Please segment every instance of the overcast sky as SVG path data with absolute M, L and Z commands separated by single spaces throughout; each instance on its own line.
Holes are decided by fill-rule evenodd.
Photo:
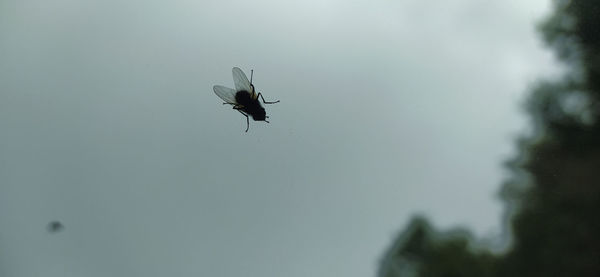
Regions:
M 281 276 L 374 276 L 382 253 L 413 214 L 426 214 L 439 229 L 466 225 L 481 239 L 500 234 L 502 204 L 495 196 L 506 173 L 500 163 L 515 154 L 513 139 L 526 128 L 527 119 L 520 109 L 526 90 L 537 78 L 558 72 L 550 51 L 544 49 L 535 32 L 534 23 L 550 10 L 548 0 L 436 0 L 385 0 L 365 1 L 321 0 L 288 1 L 264 0 L 157 1 L 1 0 L 0 9 L 0 275 L 10 277 L 51 276 Z M 225 105 L 211 90 L 215 84 L 233 87 L 232 66 L 254 71 L 254 84 L 267 100 L 282 100 L 266 109 L 272 123 L 252 122 L 247 134 L 245 118 Z M 48 234 L 45 224 L 58 219 L 66 226 L 60 233 Z

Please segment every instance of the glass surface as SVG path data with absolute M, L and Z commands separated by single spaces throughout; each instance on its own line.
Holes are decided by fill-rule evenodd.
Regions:
M 599 276 L 597 225 L 593 211 L 597 211 L 600 158 L 598 117 L 599 5 L 593 0 L 554 1 L 542 0 L 424 0 L 186 1 L 148 1 L 2 0 L 0 8 L 0 277 L 54 276 L 286 276 L 552 276 Z M 215 85 L 236 89 L 245 82 L 235 67 L 246 73 L 256 91 L 243 106 L 223 105 L 223 101 L 240 101 L 229 89 L 219 88 L 221 97 L 212 90 Z M 259 107 L 264 107 L 268 122 L 254 119 Z

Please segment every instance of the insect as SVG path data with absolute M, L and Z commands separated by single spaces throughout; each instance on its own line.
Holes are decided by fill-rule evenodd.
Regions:
M 52 233 L 56 233 L 63 230 L 64 229 L 64 225 L 59 221 L 53 221 L 49 223 L 48 222 L 47 228 L 48 232 Z
M 252 116 L 253 120 L 258 121 L 264 121 L 268 123 L 265 109 L 261 105 L 258 100 L 259 96 L 264 104 L 272 104 L 277 103 L 280 101 L 268 102 L 266 101 L 260 92 L 256 93 L 254 85 L 252 83 L 253 69 L 251 72 L 251 78 L 249 82 L 243 71 L 237 67 L 233 67 L 232 73 L 235 86 L 235 90 L 224 86 L 216 85 L 213 88 L 216 95 L 226 102 L 223 105 L 228 104 L 233 106 L 233 108 L 245 116 L 247 120 L 247 127 L 246 132 L 248 132 L 249 126 L 249 116 Z

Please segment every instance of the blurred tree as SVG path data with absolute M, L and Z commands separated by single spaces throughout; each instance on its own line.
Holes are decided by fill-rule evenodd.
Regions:
M 600 210 L 600 5 L 597 0 L 556 0 L 555 12 L 541 24 L 540 28 L 545 40 L 567 64 L 570 70 L 565 79 L 554 82 L 543 82 L 535 88 L 527 104 L 527 109 L 531 116 L 536 129 L 532 137 L 522 139 L 520 145 L 521 156 L 509 163 L 515 177 L 504 185 L 501 196 L 509 203 L 517 204 L 512 217 L 512 247 L 502 258 L 497 276 L 600 276 L 600 221 L 597 214 Z M 526 178 L 516 172 L 526 173 Z
M 556 81 L 542 81 L 532 91 L 526 107 L 533 121 L 534 131 L 532 135 L 518 140 L 520 155 L 507 163 L 513 175 L 501 188 L 501 197 L 507 204 L 512 234 L 511 247 L 505 253 L 494 255 L 484 251 L 475 251 L 469 245 L 472 240 L 469 235 L 445 237 L 437 237 L 424 219 L 420 218 L 413 221 L 384 256 L 379 273 L 379 277 L 412 276 L 576 276 L 600 276 L 600 204 L 600 2 L 596 0 L 554 0 L 554 13 L 540 25 L 541 34 L 546 42 L 569 67 L 569 71 L 563 79 Z
M 408 226 L 384 256 L 378 276 L 383 277 L 395 277 L 399 276 L 406 277 L 418 276 L 429 277 L 441 276 L 450 277 L 484 277 L 493 276 L 495 265 L 497 259 L 487 250 L 473 248 L 470 244 L 471 236 L 467 231 L 457 230 L 441 233 L 434 230 L 423 217 L 415 217 Z

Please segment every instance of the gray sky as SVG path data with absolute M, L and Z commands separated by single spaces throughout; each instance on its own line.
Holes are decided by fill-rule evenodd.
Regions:
M 3 0 L 0 7 L 0 276 L 374 276 L 382 253 L 413 213 L 424 213 L 441 229 L 464 224 L 482 238 L 499 234 L 502 204 L 494 197 L 505 174 L 500 162 L 514 154 L 513 138 L 526 128 L 526 117 L 518 110 L 526 89 L 538 77 L 557 73 L 556 65 L 535 34 L 533 23 L 550 10 L 546 0 L 358 1 L 327 0 L 273 1 L 157 1 Z M 246 134 L 244 117 L 222 104 L 211 90 L 215 83 L 232 87 L 231 67 L 255 70 L 254 83 L 267 100 L 282 100 L 266 108 L 272 123 L 252 122 Z M 61 220 L 66 229 L 51 235 L 44 229 L 51 220 Z

